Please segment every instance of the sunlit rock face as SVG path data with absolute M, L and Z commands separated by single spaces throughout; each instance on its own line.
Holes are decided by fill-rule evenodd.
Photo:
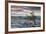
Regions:
M 32 9 L 32 7 L 31 8 L 28 8 L 28 7 L 16 7 L 14 6 L 14 7 L 11 7 L 11 27 L 14 28 L 16 27 L 16 28 L 27 28 L 27 27 L 40 27 L 40 10 L 38 9 L 36 10 L 36 9 L 34 9 L 34 8 Z M 32 17 L 34 17 L 34 21 Z M 34 9 L 34 10 L 33 9 Z

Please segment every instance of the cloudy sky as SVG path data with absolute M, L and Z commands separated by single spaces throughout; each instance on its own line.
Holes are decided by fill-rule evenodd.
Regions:
M 14 16 L 24 16 L 29 15 L 27 16 L 32 16 L 32 12 L 35 16 L 40 16 L 41 13 L 40 8 L 41 7 L 34 7 L 30 6 L 32 7 L 24 6 L 11 6 L 11 12 L 12 10 L 11 15 Z

